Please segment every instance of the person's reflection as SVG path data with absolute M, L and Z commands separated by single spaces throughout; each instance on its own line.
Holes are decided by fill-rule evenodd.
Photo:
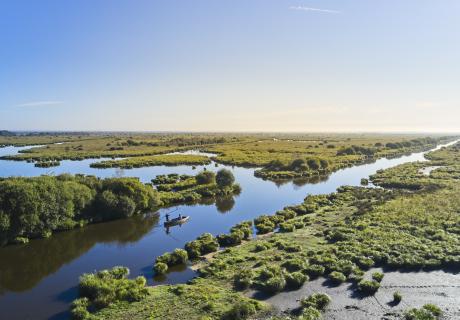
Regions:
M 181 228 L 183 223 L 179 223 L 181 224 L 173 225 L 165 225 L 165 232 L 167 235 L 171 234 L 171 230 L 172 228 L 177 227 Z

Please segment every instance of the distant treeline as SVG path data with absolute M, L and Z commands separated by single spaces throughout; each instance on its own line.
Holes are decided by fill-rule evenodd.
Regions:
M 44 176 L 29 178 L 12 178 L 0 179 L 0 244 L 27 242 L 29 238 L 48 237 L 55 231 L 67 230 L 90 223 L 105 221 L 131 216 L 155 208 L 159 203 L 158 193 L 151 186 L 143 184 L 137 178 L 115 178 L 101 179 L 93 176 L 75 175 L 61 175 L 57 176 Z
M 0 130 L 0 136 L 15 136 L 15 133 L 5 130 Z
M 414 139 L 406 141 L 398 142 L 391 142 L 384 144 L 380 143 L 376 143 L 373 147 L 366 147 L 354 145 L 341 149 L 337 151 L 337 156 L 350 155 L 363 155 L 371 157 L 375 155 L 379 151 L 384 148 L 391 149 L 393 150 L 406 148 L 427 146 L 436 145 L 438 141 L 435 138 L 427 137 L 423 138 Z

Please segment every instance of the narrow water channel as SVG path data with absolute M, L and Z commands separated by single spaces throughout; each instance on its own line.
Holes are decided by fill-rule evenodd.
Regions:
M 164 213 L 169 210 L 162 210 L 157 214 L 106 223 L 91 225 L 81 229 L 55 234 L 51 238 L 34 240 L 27 245 L 17 245 L 0 248 L 0 319 L 67 319 L 69 303 L 77 296 L 78 277 L 84 273 L 120 265 L 129 267 L 132 276 L 145 275 L 151 285 L 165 283 L 175 283 L 184 282 L 194 276 L 193 272 L 186 268 L 174 270 L 161 280 L 153 280 L 151 268 L 155 257 L 183 245 L 204 232 L 216 234 L 228 232 L 229 228 L 240 221 L 252 219 L 264 213 L 272 213 L 288 205 L 301 203 L 308 194 L 323 194 L 333 192 L 342 185 L 358 186 L 362 178 L 366 178 L 377 171 L 404 163 L 424 160 L 424 151 L 393 159 L 380 159 L 373 163 L 348 168 L 335 172 L 327 179 L 315 182 L 297 181 L 276 184 L 253 177 L 254 169 L 250 169 L 211 164 L 206 166 L 200 166 L 194 170 L 188 166 L 165 167 L 161 166 L 125 170 L 115 169 L 96 169 L 88 167 L 91 163 L 102 160 L 62 161 L 60 166 L 53 168 L 35 168 L 32 163 L 0 160 L 0 177 L 17 176 L 35 176 L 43 174 L 78 173 L 95 175 L 100 177 L 129 176 L 139 177 L 141 181 L 148 182 L 157 175 L 171 173 L 194 174 L 204 168 L 215 171 L 223 167 L 232 170 L 238 183 L 242 186 L 242 192 L 238 197 L 221 200 L 215 203 L 179 206 L 177 212 L 191 217 L 188 223 L 171 229 L 169 235 L 163 227 Z M 13 154 L 22 148 L 0 148 L 0 155 Z

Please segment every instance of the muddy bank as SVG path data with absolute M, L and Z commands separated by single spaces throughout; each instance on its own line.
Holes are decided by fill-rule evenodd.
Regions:
M 324 277 L 307 282 L 300 290 L 282 292 L 273 296 L 264 296 L 257 292 L 250 292 L 249 295 L 272 305 L 281 312 L 295 311 L 300 306 L 300 299 L 316 292 L 323 292 L 329 294 L 332 300 L 324 315 L 324 319 L 340 320 L 399 319 L 403 311 L 413 307 L 420 307 L 428 302 L 438 305 L 445 313 L 443 319 L 460 319 L 460 278 L 459 274 L 442 271 L 420 272 L 393 272 L 385 272 L 385 276 L 381 283 L 381 287 L 374 296 L 364 297 L 357 292 L 352 284 L 346 283 L 339 286 L 331 286 Z M 402 301 L 397 305 L 392 302 L 394 291 L 399 291 L 403 297 Z M 381 269 L 374 269 L 366 272 L 366 277 L 370 279 L 370 274 Z

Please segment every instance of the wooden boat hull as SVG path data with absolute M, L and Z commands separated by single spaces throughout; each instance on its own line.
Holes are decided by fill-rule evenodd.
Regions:
M 164 226 L 167 227 L 169 227 L 177 225 L 181 225 L 185 223 L 189 220 L 190 217 L 188 216 L 186 216 L 181 219 L 173 219 L 169 221 L 164 222 Z

